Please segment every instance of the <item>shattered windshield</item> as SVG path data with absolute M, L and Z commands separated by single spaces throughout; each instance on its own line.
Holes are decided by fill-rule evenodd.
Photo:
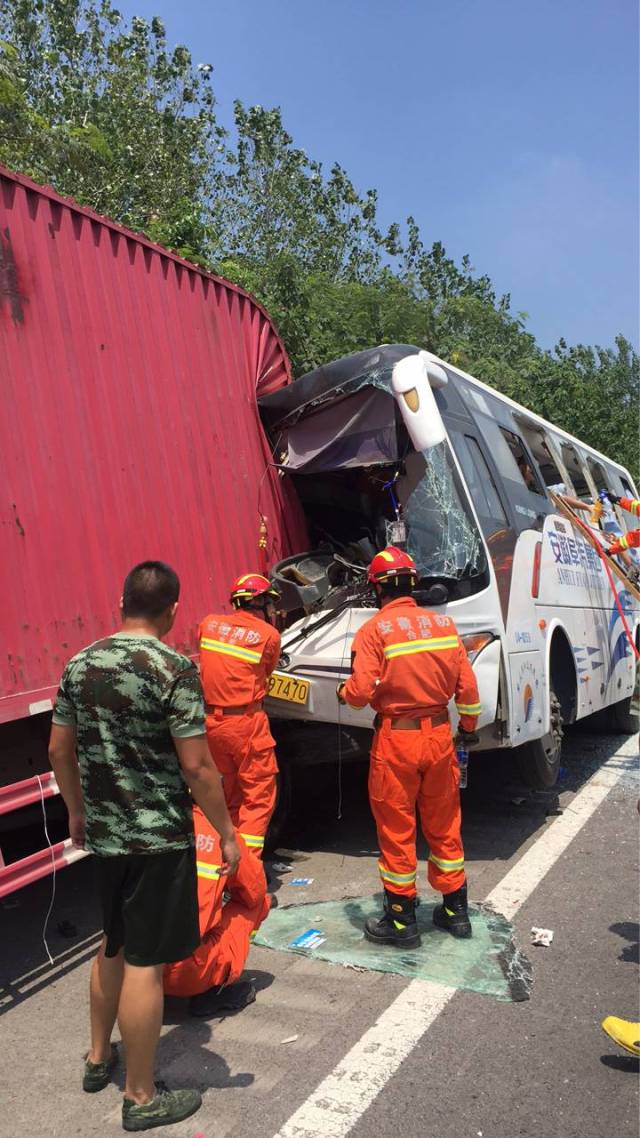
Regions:
M 284 607 L 292 610 L 325 604 L 330 608 L 334 600 L 340 600 L 350 583 L 364 584 L 367 566 L 377 551 L 392 543 L 406 546 L 418 565 L 425 603 L 443 603 L 427 595 L 433 585 L 442 584 L 450 601 L 481 591 L 490 581 L 484 543 L 471 514 L 468 499 L 458 475 L 447 441 L 423 454 L 408 448 L 404 457 L 394 462 L 294 475 L 296 489 L 304 509 L 314 552 L 313 565 L 317 565 L 322 581 L 311 586 L 309 557 L 295 557 L 275 568 L 280 589 L 292 594 Z
M 453 579 L 484 577 L 487 571 L 487 562 L 482 539 L 474 521 L 455 469 L 447 441 L 422 454 L 414 452 L 408 456 L 404 464 L 405 474 L 397 480 L 397 495 L 406 529 L 408 551 L 416 562 L 422 577 L 439 577 Z

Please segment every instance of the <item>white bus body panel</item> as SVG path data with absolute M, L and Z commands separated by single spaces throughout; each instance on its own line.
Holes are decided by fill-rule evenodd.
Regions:
M 308 617 L 294 625 L 283 634 L 283 651 L 291 658 L 287 672 L 311 680 L 309 702 L 304 706 L 272 699 L 266 700 L 269 714 L 282 718 L 337 723 L 347 726 L 372 727 L 373 713 L 370 708 L 359 710 L 339 705 L 336 696 L 336 685 L 349 676 L 353 639 L 358 629 L 375 614 L 375 610 L 351 608 L 338 615 L 335 621 L 328 623 L 289 650 L 286 645 L 301 629 L 315 621 L 318 617 Z M 489 588 L 479 595 L 436 609 L 448 614 L 455 622 L 461 636 L 479 630 L 493 633 L 497 639 L 479 653 L 473 665 L 478 683 L 482 709 L 478 727 L 488 726 L 495 721 L 498 696 L 501 654 L 500 627 L 496 622 L 497 594 L 493 581 Z M 450 708 L 452 726 L 457 725 L 457 715 L 452 701 Z
M 554 631 L 561 627 L 566 632 L 574 657 L 577 686 L 577 718 L 581 718 L 632 694 L 635 678 L 635 662 L 603 563 L 594 549 L 564 518 L 553 515 L 546 518 L 543 536 L 539 597 L 536 602 L 536 620 L 544 623 L 543 635 L 549 652 Z M 615 588 L 632 635 L 636 634 L 640 617 L 640 607 L 618 578 L 614 577 Z
M 554 634 L 559 631 L 565 634 L 572 656 L 577 696 L 575 717 L 579 719 L 632 694 L 635 676 L 635 663 L 603 564 L 592 546 L 572 528 L 566 519 L 553 514 L 545 519 L 543 531 L 527 531 L 520 535 L 514 552 L 513 580 L 505 645 L 507 654 L 510 697 L 508 734 L 513 746 L 539 737 L 549 730 L 550 655 Z M 616 587 L 633 634 L 638 627 L 638 606 L 618 580 Z M 538 597 L 533 597 L 532 588 L 535 548 L 542 541 Z

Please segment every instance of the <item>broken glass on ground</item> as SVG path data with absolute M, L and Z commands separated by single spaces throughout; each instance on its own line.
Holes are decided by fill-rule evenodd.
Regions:
M 331 901 L 283 907 L 273 910 L 255 938 L 255 943 L 278 951 L 295 952 L 332 964 L 355 969 L 385 972 L 430 981 L 491 996 L 502 1001 L 520 1001 L 529 999 L 532 986 L 531 964 L 515 944 L 513 926 L 500 914 L 487 905 L 471 906 L 473 937 L 467 940 L 457 940 L 434 927 L 432 921 L 433 903 L 422 903 L 417 910 L 417 919 L 422 937 L 422 947 L 406 950 L 372 944 L 364 938 L 363 927 L 367 917 L 381 915 L 382 896 Z M 311 931 L 317 934 L 310 948 L 294 946 L 294 942 Z

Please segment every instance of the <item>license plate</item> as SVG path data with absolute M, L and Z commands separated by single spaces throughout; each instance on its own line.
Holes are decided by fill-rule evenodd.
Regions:
M 270 678 L 268 694 L 271 698 L 306 706 L 309 698 L 310 682 L 287 674 L 274 672 Z

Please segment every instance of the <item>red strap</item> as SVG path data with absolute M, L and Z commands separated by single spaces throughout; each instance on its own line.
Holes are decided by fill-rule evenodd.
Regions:
M 621 604 L 606 553 L 598 539 L 582 520 L 576 516 L 574 520 L 584 531 L 588 533 L 603 563 L 614 598 L 617 609 L 619 614 L 629 643 L 636 658 L 640 660 L 640 652 L 636 646 L 630 629 L 627 622 L 624 610 Z

